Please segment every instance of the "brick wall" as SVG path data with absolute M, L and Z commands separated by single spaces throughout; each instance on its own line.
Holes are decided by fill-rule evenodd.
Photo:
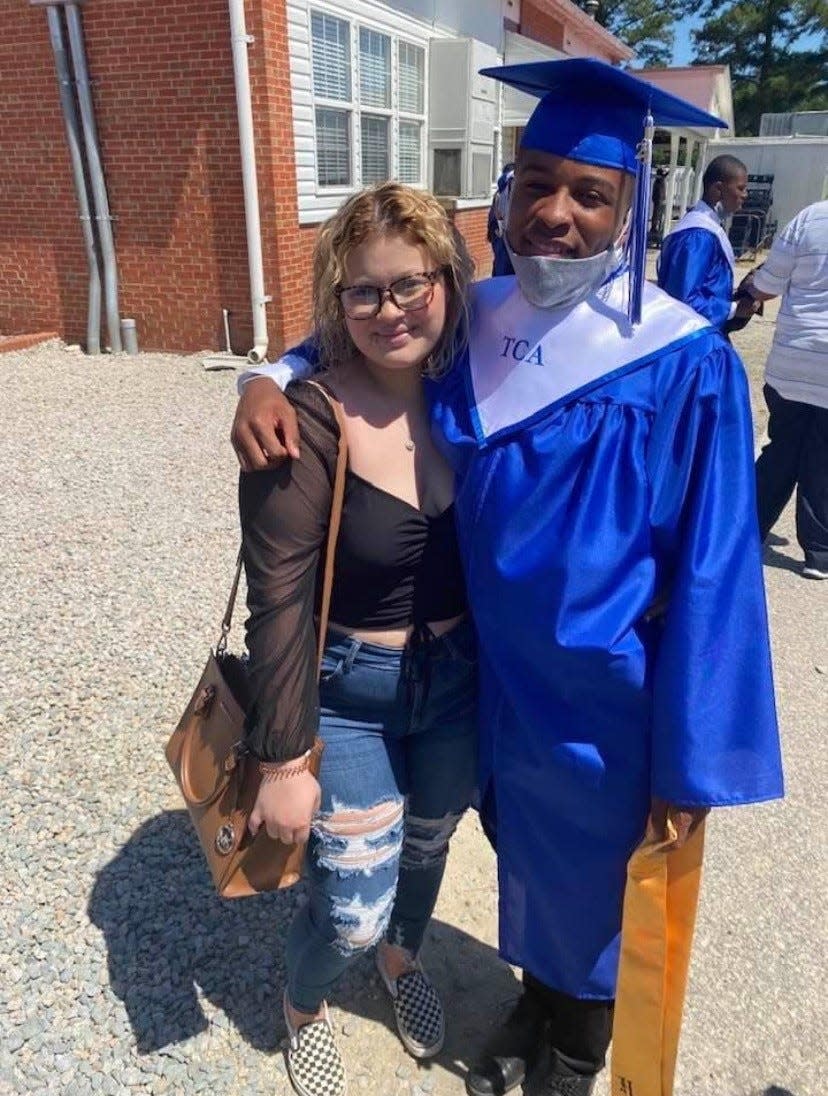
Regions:
M 90 72 L 110 201 L 119 266 L 121 315 L 136 317 L 141 346 L 190 350 L 221 345 L 221 307 L 232 309 L 234 342 L 239 350 L 249 347 L 251 328 L 243 206 L 227 0 L 177 0 L 173 5 L 148 4 L 139 0 L 90 0 L 82 9 Z M 0 103 L 0 194 L 0 330 L 58 329 L 68 340 L 82 340 L 85 331 L 87 274 L 45 13 L 19 0 L 0 0 Z M 255 23 L 256 4 L 249 4 L 250 21 Z
M 464 237 L 475 262 L 477 279 L 490 277 L 492 268 L 492 253 L 491 246 L 487 239 L 488 207 L 480 209 L 460 210 L 454 214 L 454 222 Z
M 65 156 L 56 163 L 53 149 L 64 141 L 45 15 L 12 0 L 0 0 L 0 161 L 0 333 L 19 333 L 57 327 L 64 300 L 77 298 L 76 284 L 83 276 L 82 244 L 73 244 L 73 236 L 80 238 L 73 202 L 64 198 L 71 179 Z
M 137 0 L 90 0 L 81 8 L 118 259 L 121 315 L 135 317 L 143 349 L 199 350 L 223 345 L 221 308 L 230 308 L 232 349 L 245 353 L 252 341 L 244 212 L 227 0 L 179 0 L 163 5 Z M 0 334 L 55 329 L 70 342 L 85 338 L 88 278 L 45 13 L 21 0 L 0 0 L 0 196 Z M 310 312 L 310 256 L 318 227 L 298 225 L 285 0 L 246 0 L 247 31 L 256 38 L 249 50 L 263 244 L 271 356 L 304 335 Z M 491 254 L 485 237 L 487 209 L 458 211 L 456 222 L 468 240 L 481 277 L 490 272 Z
M 306 332 L 310 303 L 310 256 L 316 229 L 299 227 L 298 217 L 285 0 L 259 0 L 260 6 L 255 18 L 259 30 L 254 30 L 254 19 L 249 17 L 248 30 L 257 35 L 257 44 L 250 56 L 251 76 L 257 156 L 266 291 L 274 297 L 273 305 L 269 306 L 271 354 L 301 339 Z

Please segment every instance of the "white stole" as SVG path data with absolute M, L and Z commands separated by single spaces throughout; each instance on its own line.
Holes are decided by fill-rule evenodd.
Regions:
M 642 323 L 632 328 L 626 317 L 627 273 L 612 279 L 575 308 L 541 309 L 527 302 L 514 277 L 493 278 L 473 286 L 473 320 L 469 344 L 469 361 L 478 425 L 483 438 L 489 438 L 507 428 L 523 422 L 568 395 L 626 366 L 645 360 L 690 335 L 709 328 L 706 320 L 650 283 L 645 283 Z
M 684 214 L 670 234 L 671 235 L 690 228 L 700 228 L 711 232 L 717 237 L 735 280 L 736 266 L 736 260 L 731 243 L 715 211 L 706 203 L 702 201 Z

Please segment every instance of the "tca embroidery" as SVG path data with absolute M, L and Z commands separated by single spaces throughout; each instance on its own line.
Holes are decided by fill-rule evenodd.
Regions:
M 530 344 L 527 340 L 505 335 L 503 339 L 503 347 L 500 354 L 501 357 L 511 357 L 518 361 L 524 361 L 540 365 L 545 365 L 542 356 L 542 349 L 539 343 L 529 352 Z

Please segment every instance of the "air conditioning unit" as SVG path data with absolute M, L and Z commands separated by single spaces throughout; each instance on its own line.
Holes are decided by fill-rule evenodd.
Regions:
M 439 196 L 488 198 L 492 192 L 492 184 L 497 172 L 494 162 L 496 130 L 500 120 L 500 84 L 479 74 L 479 68 L 501 64 L 501 57 L 494 48 L 475 39 L 432 39 L 430 43 L 429 68 L 429 160 L 433 191 Z

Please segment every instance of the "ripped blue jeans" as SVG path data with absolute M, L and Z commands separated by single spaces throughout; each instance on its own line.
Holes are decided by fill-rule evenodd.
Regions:
M 330 633 L 322 667 L 320 734 L 325 743 L 320 775 L 322 798 L 320 811 L 313 823 L 307 858 L 309 901 L 296 916 L 289 930 L 286 957 L 289 1000 L 298 1011 L 315 1012 L 351 959 L 385 937 L 416 955 L 435 905 L 445 866 L 449 840 L 471 799 L 476 780 L 476 646 L 472 625 L 465 621 L 438 639 L 426 632 L 402 650 L 374 645 Z

